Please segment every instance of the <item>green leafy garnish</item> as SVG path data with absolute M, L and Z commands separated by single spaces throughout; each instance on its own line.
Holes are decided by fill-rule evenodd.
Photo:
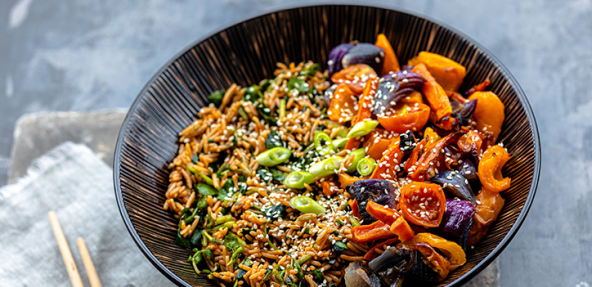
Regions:
M 216 196 L 218 195 L 218 191 L 210 185 L 202 183 L 198 183 L 197 185 L 196 183 L 196 188 L 200 194 L 207 196 L 207 195 Z
M 287 86 L 289 90 L 297 89 L 300 93 L 301 92 L 307 93 L 310 89 L 308 84 L 303 80 L 295 77 L 292 77 L 288 82 Z
M 287 147 L 286 143 L 282 141 L 281 137 L 279 135 L 276 131 L 271 131 L 268 135 L 266 139 L 265 144 L 266 149 L 271 149 L 275 147 Z
M 276 168 L 270 168 L 270 171 L 274 180 L 282 182 L 284 181 L 287 175 L 288 174 Z
M 332 245 L 333 250 L 337 252 L 341 252 L 349 249 L 346 244 L 340 241 L 335 241 Z
M 265 214 L 266 217 L 270 219 L 275 219 L 277 218 L 286 216 L 287 214 L 285 207 L 285 206 L 280 203 L 277 204 L 272 206 L 268 208 L 262 210 Z
M 212 92 L 208 97 L 209 102 L 214 104 L 217 108 L 218 107 L 221 105 L 225 92 L 224 90 L 219 90 Z

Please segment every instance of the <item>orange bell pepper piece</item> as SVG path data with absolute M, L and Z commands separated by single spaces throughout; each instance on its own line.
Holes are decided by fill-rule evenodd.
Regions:
M 419 53 L 417 56 L 409 60 L 409 65 L 416 66 L 420 64 L 424 64 L 440 85 L 447 91 L 457 91 L 461 85 L 466 75 L 466 68 L 458 63 L 448 58 L 441 55 L 424 51 Z
M 370 134 L 366 135 L 363 145 L 366 151 L 366 155 L 378 161 L 381 159 L 383 154 L 388 148 L 391 143 L 393 134 L 389 132 L 379 128 L 375 128 Z
M 423 256 L 426 261 L 428 266 L 432 269 L 438 273 L 438 279 L 436 279 L 436 282 L 440 282 L 444 280 L 448 276 L 450 269 L 451 263 L 445 258 L 437 252 L 427 243 L 422 242 L 415 244 L 414 249 L 419 251 Z
M 339 186 L 339 182 L 332 180 L 325 180 L 327 181 L 323 181 L 321 185 L 322 186 L 323 194 L 326 196 L 330 196 L 336 193 L 340 189 Z
M 354 242 L 359 244 L 382 239 L 387 239 L 396 237 L 397 236 L 390 231 L 390 225 L 386 224 L 381 221 L 377 221 L 369 225 L 362 225 L 351 228 L 352 239 Z
M 412 172 L 412 166 L 414 170 L 417 166 L 417 164 L 419 157 L 419 153 L 425 149 L 427 149 L 427 143 L 429 143 L 431 139 L 431 137 L 426 133 L 428 132 L 424 132 L 424 137 L 421 141 L 417 143 L 416 147 L 412 150 L 410 155 L 404 166 L 404 170 L 408 173 Z
M 411 227 L 405 219 L 401 216 L 396 219 L 391 225 L 390 229 L 393 233 L 397 235 L 402 242 L 406 241 L 414 237 L 415 233 Z
M 399 164 L 401 163 L 404 153 L 400 150 L 399 145 L 399 139 L 393 139 L 388 149 L 381 158 L 376 167 L 370 178 L 373 179 L 386 179 L 393 180 L 397 178 L 397 173 L 400 169 Z
M 430 107 L 420 103 L 410 104 L 400 103 L 391 108 L 393 112 L 387 117 L 378 116 L 377 119 L 384 128 L 389 131 L 399 133 L 403 133 L 409 130 L 414 132 L 422 129 L 428 121 L 430 114 Z
M 483 188 L 477 196 L 477 204 L 475 207 L 475 212 L 473 216 L 473 224 L 467 238 L 467 246 L 475 246 L 486 234 L 491 224 L 496 220 L 504 205 L 505 201 L 498 192 L 493 192 Z
M 424 137 L 429 136 L 429 139 L 427 143 L 426 149 L 430 149 L 434 147 L 441 138 L 431 127 L 429 127 L 424 130 Z
M 371 200 L 369 200 L 366 207 L 366 211 L 373 217 L 385 223 L 390 225 L 394 223 L 401 215 L 395 210 L 376 203 Z
M 446 117 L 449 117 L 452 113 L 452 108 L 449 101 L 448 96 L 444 89 L 438 83 L 430 73 L 427 68 L 422 62 L 415 67 L 412 71 L 424 77 L 428 81 L 423 85 L 422 91 L 435 115 L 436 122 L 441 120 Z
M 469 130 L 466 134 L 460 137 L 457 142 L 458 147 L 465 153 L 468 154 L 472 154 L 477 157 L 480 153 L 482 142 L 481 136 L 476 132 L 473 130 Z
M 511 178 L 507 177 L 504 178 L 501 172 L 503 166 L 511 157 L 505 149 L 499 145 L 492 145 L 483 154 L 478 166 L 478 172 L 480 181 L 485 188 L 493 192 L 500 192 L 509 188 L 511 184 Z
M 349 200 L 348 203 L 349 205 L 352 210 L 352 215 L 357 216 L 355 217 L 360 218 L 359 209 L 356 198 L 352 200 Z
M 344 84 L 340 84 L 336 89 L 331 100 L 327 113 L 329 119 L 335 122 L 344 123 L 352 120 L 357 110 L 358 100 L 356 94 L 352 91 L 348 85 Z
M 494 92 L 475 92 L 467 100 L 471 100 L 477 99 L 477 105 L 474 112 L 473 117 L 476 120 L 477 124 L 476 128 L 490 139 L 491 144 L 497 142 L 497 138 L 501 130 L 502 125 L 505 118 L 505 112 L 504 114 L 505 106 Z
M 466 93 L 467 96 L 469 96 L 476 92 L 485 90 L 487 86 L 489 86 L 491 82 L 489 78 L 487 78 L 481 83 L 476 85 L 469 89 Z
M 379 80 L 376 78 L 367 80 L 365 88 L 359 100 L 358 109 L 358 115 L 355 121 L 352 121 L 352 126 L 359 122 L 372 117 L 372 113 L 371 109 L 372 101 L 377 90 Z
M 396 55 L 390 43 L 384 34 L 379 34 L 376 41 L 375 45 L 383 49 L 384 49 L 385 53 L 383 65 L 381 73 L 381 76 L 387 75 L 391 72 L 395 72 L 400 70 L 400 66 Z
M 442 252 L 448 259 L 451 264 L 450 266 L 450 270 L 453 270 L 465 264 L 466 262 L 466 255 L 462 248 L 456 243 L 452 241 L 447 240 L 439 236 L 429 233 L 419 233 L 411 239 L 407 241 L 401 243 L 396 246 L 399 248 L 404 248 L 408 250 L 413 250 L 415 244 L 423 242 L 429 244 L 431 247 L 436 248 Z

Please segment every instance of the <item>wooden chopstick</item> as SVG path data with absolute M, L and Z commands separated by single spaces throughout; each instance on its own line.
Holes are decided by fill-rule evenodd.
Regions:
M 78 238 L 77 240 L 77 244 L 79 248 L 82 259 L 88 276 L 91 286 L 92 287 L 102 287 L 97 273 L 95 268 L 84 240 L 82 239 L 84 238 Z
M 66 267 L 68 273 L 72 284 L 75 287 L 83 287 L 83 284 L 71 252 L 68 246 L 68 244 L 55 212 L 51 210 L 48 214 L 54 233 Z

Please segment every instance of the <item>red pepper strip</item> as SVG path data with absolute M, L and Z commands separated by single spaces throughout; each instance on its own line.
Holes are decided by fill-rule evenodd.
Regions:
M 425 173 L 430 166 L 430 163 L 434 161 L 438 156 L 442 149 L 451 143 L 456 141 L 461 134 L 462 133 L 452 133 L 441 139 L 433 148 L 425 151 L 420 158 L 417 163 L 417 168 L 408 175 L 408 179 L 409 178 L 416 181 L 423 181 L 425 178 Z
M 370 200 L 367 205 L 366 210 L 370 215 L 379 220 L 385 223 L 390 225 L 394 223 L 397 218 L 401 216 L 400 215 L 397 211 L 374 202 Z
M 382 179 L 393 180 L 397 179 L 397 173 L 400 169 L 399 165 L 401 162 L 404 154 L 399 147 L 399 139 L 394 138 L 391 143 L 388 150 L 384 153 L 381 159 L 377 165 L 373 173 L 370 178 L 373 179 Z
M 416 146 L 412 151 L 408 159 L 405 164 L 404 169 L 407 173 L 413 172 L 412 171 L 412 167 L 417 166 L 417 162 L 419 157 L 419 153 L 424 150 L 427 146 L 427 142 L 428 143 L 430 139 L 429 135 L 426 134 L 424 137 Z
M 382 239 L 387 239 L 396 237 L 397 236 L 390 231 L 390 225 L 386 224 L 381 221 L 377 221 L 369 225 L 362 225 L 351 228 L 352 238 L 354 242 L 359 244 Z
M 378 253 L 374 250 L 376 250 L 385 246 L 389 246 L 394 243 L 398 242 L 400 240 L 397 238 L 393 238 L 385 241 L 376 245 L 369 250 L 365 255 L 363 259 L 367 261 L 371 261 L 372 260 L 378 256 Z
M 349 205 L 352 210 L 352 215 L 353 215 L 359 218 L 361 217 L 359 213 L 359 209 L 356 198 L 352 200 L 349 200 L 348 203 Z
M 355 121 L 356 122 L 352 122 L 352 126 L 359 122 L 372 117 L 372 113 L 371 108 L 372 100 L 377 91 L 378 83 L 379 82 L 378 78 L 372 78 L 367 81 L 363 93 L 359 100 L 358 109 L 358 115 Z
M 490 85 L 491 82 L 489 78 L 488 78 L 481 83 L 476 85 L 469 89 L 466 93 L 467 96 L 469 96 L 475 92 L 480 91 L 484 91 L 486 87 Z
M 404 218 L 405 217 L 398 217 L 391 225 L 391 226 L 390 230 L 399 237 L 399 239 L 403 242 L 413 238 L 415 235 L 415 233 L 408 223 Z

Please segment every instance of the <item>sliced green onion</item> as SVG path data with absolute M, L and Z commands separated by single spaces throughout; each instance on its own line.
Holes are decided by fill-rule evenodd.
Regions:
M 337 219 L 336 222 L 337 223 L 340 225 L 345 225 L 344 222 L 339 219 Z
M 333 156 L 321 161 L 314 164 L 309 168 L 309 172 L 313 175 L 317 177 L 321 177 L 326 176 L 333 174 L 335 174 L 338 169 L 339 169 L 340 165 L 343 160 L 343 158 L 338 156 Z
M 269 238 L 269 236 L 267 232 L 267 222 L 265 222 L 264 227 L 264 236 L 265 236 L 267 241 L 270 246 L 271 247 L 275 250 L 279 250 L 272 242 Z
M 284 185 L 288 187 L 297 189 L 301 189 L 305 187 L 304 184 L 308 184 L 313 182 L 315 177 L 310 173 L 302 171 L 294 171 L 287 175 L 284 181 Z
M 350 222 L 352 226 L 353 227 L 359 226 L 361 225 L 359 221 L 353 216 L 350 216 L 350 218 L 349 216 Z
M 336 151 L 345 147 L 349 139 L 350 138 L 339 138 L 341 139 L 336 139 L 332 141 L 334 151 L 335 149 Z
M 289 149 L 281 147 L 275 147 L 264 152 L 260 154 L 256 157 L 257 162 L 261 165 L 268 167 L 277 165 L 286 161 L 290 158 L 291 152 Z
M 330 153 L 333 149 L 333 146 L 332 141 L 329 135 L 321 131 L 317 131 L 314 135 L 314 139 L 315 149 L 322 155 L 326 155 Z
M 370 133 L 375 128 L 379 125 L 378 121 L 372 120 L 363 120 L 363 121 L 356 123 L 352 128 L 347 135 L 347 137 L 351 138 L 352 137 L 359 137 L 364 136 Z
M 280 100 L 279 112 L 279 118 L 281 119 L 285 117 L 286 113 L 286 98 L 284 98 Z
M 366 176 L 371 174 L 374 170 L 376 166 L 376 161 L 372 158 L 363 158 L 358 162 L 356 167 L 358 172 L 361 176 Z
M 360 148 L 351 152 L 348 156 L 348 157 L 352 156 L 353 158 L 350 165 L 346 167 L 346 172 L 350 173 L 355 171 L 360 160 L 364 158 L 365 154 L 365 150 L 364 148 Z
M 307 262 L 312 258 L 312 256 L 308 254 L 305 255 L 296 261 L 300 265 L 302 265 Z
M 239 106 L 238 112 L 240 116 L 244 119 L 248 121 L 249 120 L 249 116 L 246 112 L 243 106 Z
M 211 186 L 213 186 L 213 182 L 211 178 L 208 176 L 200 172 L 194 168 L 188 165 L 186 166 L 187 170 L 188 170 L 193 173 L 197 176 L 201 177 L 204 181 L 206 183 Z
M 290 205 L 294 208 L 298 210 L 303 213 L 313 213 L 318 215 L 324 213 L 326 210 L 323 206 L 316 201 L 307 196 L 295 196 L 297 197 L 293 197 L 290 201 Z

